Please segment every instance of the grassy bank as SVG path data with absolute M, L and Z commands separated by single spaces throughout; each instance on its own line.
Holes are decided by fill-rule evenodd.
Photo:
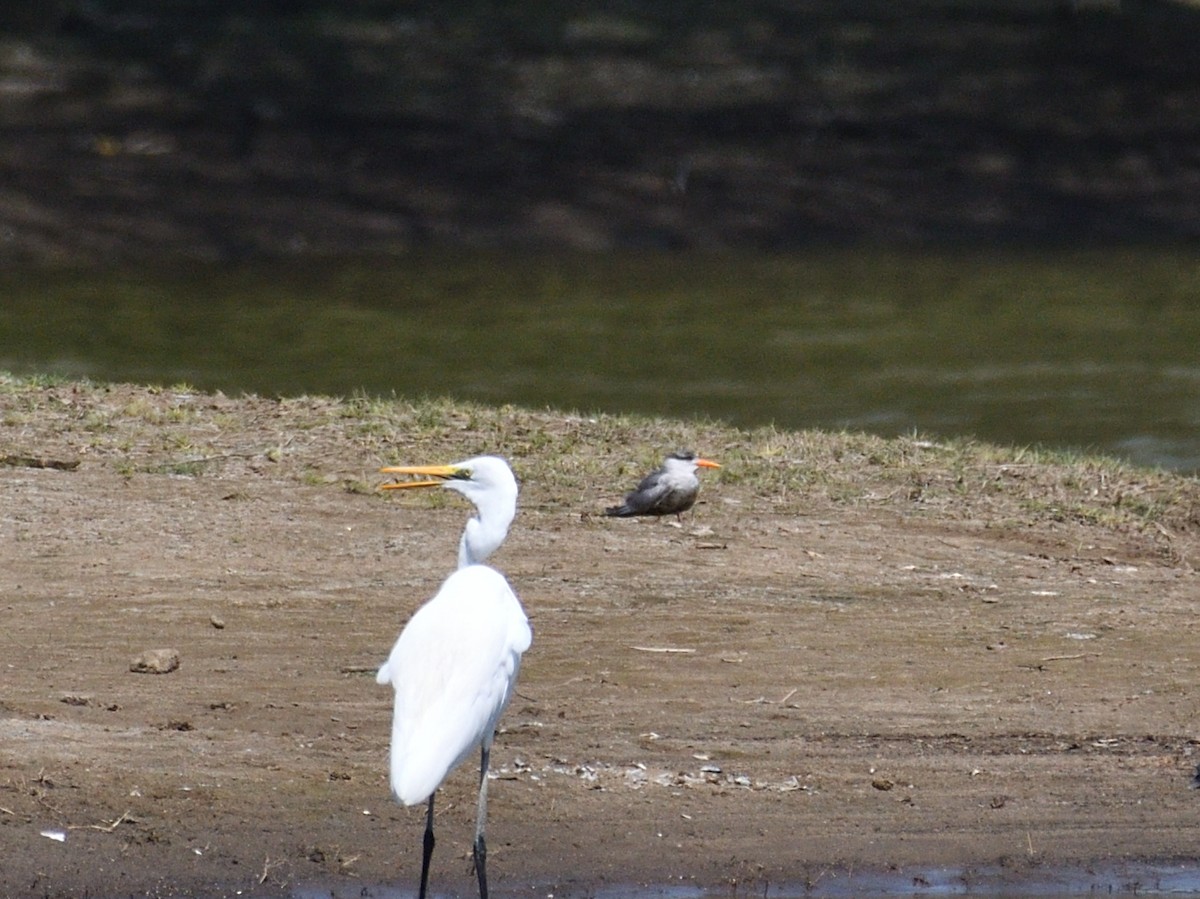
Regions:
M 159 475 L 220 478 L 225 471 L 249 469 L 271 478 L 370 494 L 381 478 L 374 471 L 382 463 L 457 459 L 481 452 L 510 457 L 525 487 L 524 502 L 594 513 L 605 496 L 618 494 L 669 450 L 689 446 L 723 462 L 715 482 L 743 487 L 742 494 L 777 511 L 807 513 L 826 505 L 883 507 L 903 516 L 930 516 L 1013 528 L 1060 521 L 1094 525 L 1158 543 L 1169 554 L 1175 533 L 1200 528 L 1200 486 L 1195 479 L 1136 467 L 1108 458 L 984 444 L 971 440 L 885 439 L 862 433 L 730 428 L 724 424 L 478 405 L 433 398 L 234 397 L 200 393 L 182 384 L 169 389 L 0 375 L 0 428 L 10 465 L 63 463 L 106 468 L 123 478 Z

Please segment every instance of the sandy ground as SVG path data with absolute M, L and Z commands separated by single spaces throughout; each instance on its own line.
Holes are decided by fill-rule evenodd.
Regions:
M 684 522 L 609 520 L 593 515 L 635 479 L 626 473 L 549 485 L 524 477 L 521 514 L 495 560 L 523 598 L 536 634 L 492 755 L 489 870 L 495 895 L 590 896 L 611 886 L 680 884 L 754 894 L 830 886 L 877 874 L 920 891 L 933 876 L 1027 879 L 1068 865 L 1102 879 L 1142 861 L 1186 862 L 1200 845 L 1200 793 L 1193 788 L 1200 752 L 1194 690 L 1200 665 L 1195 529 L 1164 541 L 1083 522 L 950 519 L 898 501 L 841 503 L 800 495 L 764 497 L 738 479 L 709 478 L 697 509 Z M 386 447 L 366 430 L 275 401 L 169 397 L 128 389 L 77 393 L 61 388 L 1 400 L 5 451 L 37 457 L 0 468 L 0 597 L 3 685 L 0 695 L 0 896 L 280 895 L 306 888 L 350 896 L 415 890 L 423 814 L 390 800 L 385 774 L 391 695 L 372 678 L 406 619 L 451 569 L 466 504 L 440 494 L 386 496 L 348 486 L 378 483 L 380 463 L 447 461 L 487 447 L 451 431 Z M 470 896 L 474 775 L 464 765 L 441 792 L 432 885 L 441 894 Z M 131 673 L 130 660 L 151 648 L 178 649 L 182 665 L 170 674 Z M 74 471 L 29 465 L 79 461 Z M 696 447 L 719 459 L 731 446 Z

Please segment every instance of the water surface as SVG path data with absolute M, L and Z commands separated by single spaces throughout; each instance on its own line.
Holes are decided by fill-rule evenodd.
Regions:
M 889 435 L 972 436 L 1002 443 L 1097 450 L 1184 471 L 1200 471 L 1200 251 L 1136 249 L 1042 253 L 1020 251 L 912 253 L 858 249 L 779 256 L 746 255 L 429 253 L 385 261 L 308 261 L 236 268 L 195 265 L 159 270 L 95 272 L 9 271 L 0 275 L 0 367 L 9 371 L 187 385 L 231 393 L 432 395 L 580 411 L 630 412 L 722 419 L 741 426 L 849 428 Z
M 706 889 L 686 883 L 647 885 L 596 885 L 585 892 L 593 899 L 770 899 L 865 899 L 869 897 L 923 897 L 966 896 L 978 899 L 1065 899 L 1083 896 L 1128 899 L 1151 896 L 1200 896 L 1200 869 L 1195 862 L 1133 862 L 1107 861 L 1085 866 L 1055 866 L 1032 864 L 1024 869 L 1020 863 L 976 868 L 919 868 L 876 870 L 827 870 L 802 882 L 768 883 L 756 882 L 737 888 Z M 415 899 L 416 891 L 410 888 L 378 885 L 357 885 L 348 892 L 313 884 L 294 889 L 292 899 L 341 899 L 352 894 L 359 899 Z M 552 886 L 508 885 L 506 892 L 555 898 L 557 888 Z

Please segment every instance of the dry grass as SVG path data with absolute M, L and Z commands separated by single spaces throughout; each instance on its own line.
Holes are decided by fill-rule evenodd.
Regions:
M 486 406 L 433 398 L 229 397 L 198 392 L 183 384 L 169 389 L 0 375 L 0 433 L 10 453 L 44 459 L 62 454 L 86 465 L 107 466 L 120 475 L 159 474 L 202 477 L 249 469 L 281 479 L 370 494 L 380 480 L 375 470 L 384 463 L 450 460 L 493 452 L 510 458 L 525 487 L 526 501 L 549 507 L 595 507 L 597 493 L 618 493 L 672 449 L 690 447 L 722 461 L 722 470 L 707 476 L 783 513 L 828 505 L 868 505 L 908 516 L 933 516 L 946 521 L 967 520 L 1014 528 L 1052 521 L 1077 522 L 1163 540 L 1200 527 L 1200 484 L 1193 478 L 1132 466 L 1110 458 L 984 444 L 972 440 L 934 441 L 915 435 L 891 440 L 860 433 L 735 429 L 719 423 Z

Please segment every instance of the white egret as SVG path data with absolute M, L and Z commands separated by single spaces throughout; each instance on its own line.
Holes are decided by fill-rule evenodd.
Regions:
M 386 484 L 382 490 L 440 486 L 457 491 L 473 501 L 478 513 L 469 519 L 459 545 L 459 567 L 409 620 L 377 676 L 377 682 L 394 686 L 395 700 L 390 756 L 390 782 L 393 793 L 406 807 L 428 800 L 419 896 L 425 898 L 434 840 L 433 815 L 435 792 L 452 770 L 478 747 L 481 754 L 477 814 L 473 855 L 481 899 L 487 899 L 485 826 L 489 755 L 497 723 L 514 691 L 522 653 L 531 645 L 532 633 L 522 606 L 504 576 L 482 562 L 502 544 L 515 513 L 518 487 L 508 464 L 500 458 L 484 456 L 449 465 L 385 467 L 383 473 L 417 475 L 426 479 Z
M 629 492 L 621 505 L 606 508 L 606 515 L 621 517 L 674 514 L 681 519 L 682 513 L 693 507 L 699 491 L 700 482 L 696 475 L 697 468 L 720 468 L 719 463 L 700 457 L 689 451 L 670 453 L 661 467 L 646 476 L 633 491 Z

